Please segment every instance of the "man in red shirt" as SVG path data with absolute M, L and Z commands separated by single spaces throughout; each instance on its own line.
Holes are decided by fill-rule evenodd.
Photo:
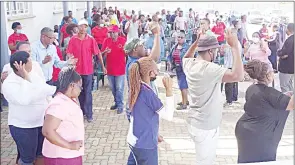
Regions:
M 259 32 L 261 36 L 261 38 L 268 39 L 269 35 L 268 37 L 268 30 L 266 24 L 262 24 L 262 27 L 259 31 Z
M 64 45 L 64 39 L 70 36 L 66 31 L 67 26 L 71 23 L 72 23 L 72 18 L 68 17 L 70 16 L 65 16 L 63 19 L 65 23 L 62 27 L 60 31 L 59 45 L 63 47 Z
M 117 113 L 120 114 L 123 112 L 124 102 L 123 104 L 124 90 L 125 75 L 126 57 L 124 47 L 126 40 L 125 38 L 119 36 L 120 28 L 116 25 L 112 25 L 109 30 L 111 37 L 112 38 L 107 38 L 104 42 L 102 47 L 102 51 L 104 51 L 104 56 L 106 56 L 106 60 L 108 73 L 107 73 L 109 81 L 110 86 L 112 90 L 113 98 L 114 96 L 115 105 L 111 107 L 112 110 L 117 109 Z
M 219 45 L 224 44 L 225 42 L 225 33 L 226 25 L 218 18 L 216 21 L 216 25 L 212 28 L 212 32 L 216 34 L 217 35 L 218 35 L 217 39 L 219 43 Z
M 108 28 L 106 27 L 105 26 L 101 17 L 98 17 L 97 24 L 96 26 L 92 28 L 91 33 L 93 37 L 96 41 L 98 45 L 98 46 L 101 50 L 102 45 L 104 41 L 108 36 Z
M 10 51 L 11 49 L 11 54 L 15 53 L 16 51 L 16 46 L 18 42 L 23 41 L 28 41 L 28 39 L 26 35 L 22 33 L 22 27 L 20 23 L 19 22 L 15 22 L 12 24 L 12 28 L 14 31 L 14 33 L 9 36 L 8 39 L 8 44 Z
M 86 20 L 82 20 L 78 23 L 79 29 L 79 33 L 76 35 L 72 36 L 72 37 L 69 42 L 67 49 L 67 54 L 71 56 L 72 55 L 76 58 L 78 59 L 76 66 L 76 71 L 81 75 L 82 79 L 83 88 L 79 97 L 79 99 L 80 105 L 84 115 L 88 118 L 87 119 L 88 123 L 93 121 L 92 100 L 92 92 L 93 72 L 94 68 L 93 67 L 93 55 L 98 55 L 100 61 L 103 69 L 104 73 L 106 73 L 103 62 L 100 50 L 99 50 L 96 42 L 94 38 L 93 38 L 87 34 L 88 23 Z

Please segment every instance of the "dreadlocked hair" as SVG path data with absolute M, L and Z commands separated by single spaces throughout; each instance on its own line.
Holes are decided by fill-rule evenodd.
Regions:
M 130 69 L 129 72 L 129 83 L 130 87 L 129 94 L 129 101 L 130 99 L 129 105 L 132 112 L 133 108 L 133 107 L 138 97 L 140 90 L 141 85 L 142 77 L 146 76 L 151 70 L 152 67 L 153 69 L 153 59 L 149 57 L 141 57 L 136 63 L 132 64 Z

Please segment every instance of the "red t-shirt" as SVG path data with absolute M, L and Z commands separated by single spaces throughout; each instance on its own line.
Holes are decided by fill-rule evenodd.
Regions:
M 108 34 L 108 28 L 106 27 L 101 27 L 95 26 L 91 31 L 92 35 L 96 41 L 98 45 L 99 44 L 103 44 L 103 41 L 108 37 L 107 32 Z
M 78 60 L 76 66 L 76 71 L 81 75 L 88 75 L 93 74 L 93 55 L 97 55 L 101 52 L 100 51 L 94 38 L 86 34 L 86 37 L 82 40 L 78 38 L 78 35 L 76 35 L 72 36 L 69 42 L 67 49 L 67 54 L 73 54 L 74 58 L 77 58 Z
M 261 30 L 260 28 L 260 32 L 259 30 L 261 37 L 262 38 L 267 38 L 268 36 L 268 29 L 266 28 L 262 28 Z
M 220 22 L 212 28 L 212 32 L 220 36 L 217 37 L 218 42 L 222 42 L 225 41 L 225 37 L 224 32 L 226 28 L 225 24 L 222 22 Z
M 61 33 L 63 33 L 63 38 L 62 43 L 64 40 L 64 39 L 70 36 L 66 31 L 66 29 L 68 25 L 69 24 L 64 24 L 61 29 Z
M 54 82 L 58 80 L 58 76 L 61 69 L 57 68 L 53 66 L 53 72 L 52 77 L 53 75 L 52 79 Z M 58 57 L 62 60 L 63 58 L 62 53 L 59 47 L 56 46 L 57 53 Z
M 23 41 L 28 41 L 28 39 L 26 35 L 24 34 L 20 34 L 15 33 L 11 34 L 8 38 L 8 42 L 9 46 L 11 43 L 14 47 L 18 42 Z M 17 51 L 15 50 L 11 50 L 11 54 L 15 53 Z
M 117 41 L 113 42 L 112 38 L 107 38 L 104 42 L 101 50 L 103 51 L 107 48 L 111 49 L 111 52 L 107 54 L 106 55 L 106 62 L 107 74 L 113 76 L 120 76 L 125 74 L 126 58 L 125 52 L 124 50 L 124 46 L 126 42 L 126 39 L 122 37 L 119 36 L 117 40 Z

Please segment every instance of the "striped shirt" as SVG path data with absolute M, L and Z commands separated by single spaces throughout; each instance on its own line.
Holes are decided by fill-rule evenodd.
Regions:
M 180 50 L 182 49 L 178 49 L 176 48 L 173 53 L 172 56 L 173 56 L 173 60 L 175 64 L 181 64 L 180 54 Z
M 231 48 L 227 43 L 224 47 L 224 67 L 227 68 L 232 68 L 233 66 L 233 57 L 232 53 Z M 242 47 L 239 43 L 238 46 L 239 45 L 240 54 L 242 57 Z

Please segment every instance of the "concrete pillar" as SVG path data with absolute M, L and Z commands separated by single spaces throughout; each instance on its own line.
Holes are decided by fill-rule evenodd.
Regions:
M 6 2 L 1 1 L 0 3 L 1 21 L 1 43 L 0 48 L 1 52 L 1 72 L 2 70 L 4 65 L 8 63 L 10 58 L 10 53 L 8 49 L 8 43 L 7 38 L 8 40 L 7 33 L 7 20 L 5 4 Z
M 68 9 L 69 11 L 68 2 L 67 1 L 63 1 L 63 10 L 64 16 L 68 16 Z
M 91 2 L 87 1 L 87 11 L 89 16 L 91 16 L 91 12 L 92 6 L 91 8 L 90 3 Z

